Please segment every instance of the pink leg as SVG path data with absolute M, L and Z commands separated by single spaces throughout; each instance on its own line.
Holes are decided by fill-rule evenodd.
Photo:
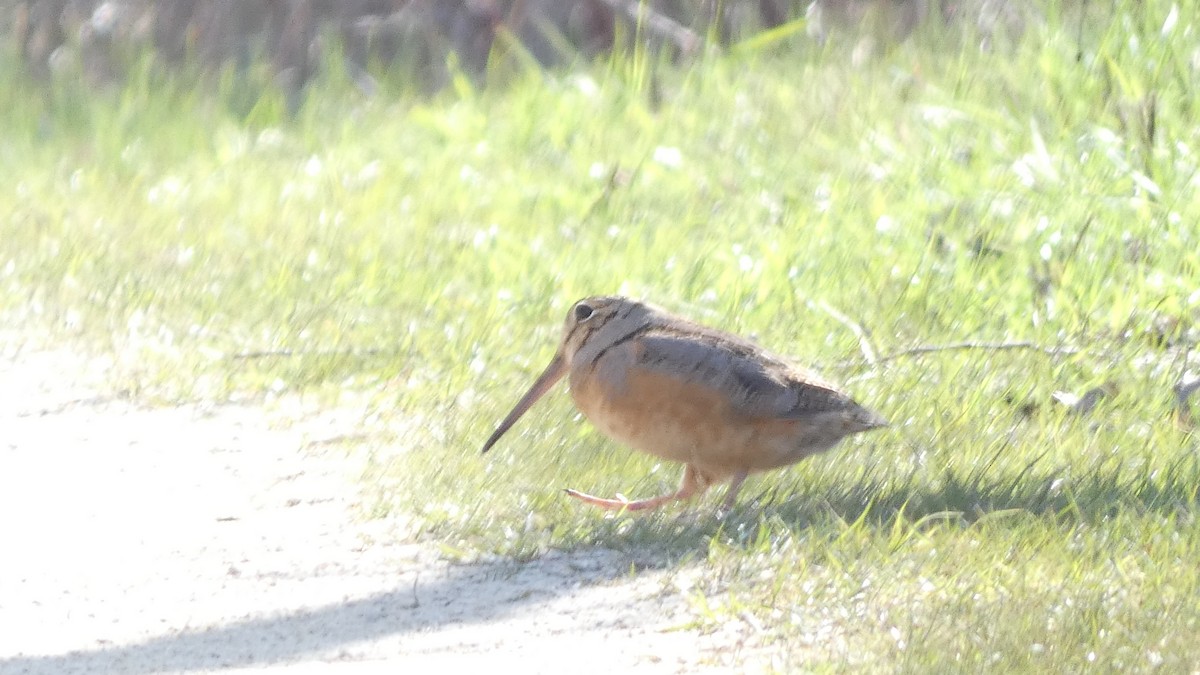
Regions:
M 723 511 L 730 511 L 733 507 L 741 487 L 748 475 L 748 471 L 741 471 L 734 475 L 728 488 L 721 509 Z
M 655 508 L 672 501 L 685 500 L 703 493 L 708 487 L 708 480 L 699 474 L 693 466 L 687 464 L 679 489 L 674 493 L 651 498 L 631 501 L 623 498 L 609 499 L 592 496 L 572 489 L 567 489 L 566 494 L 585 502 L 605 509 L 616 510 L 641 511 Z

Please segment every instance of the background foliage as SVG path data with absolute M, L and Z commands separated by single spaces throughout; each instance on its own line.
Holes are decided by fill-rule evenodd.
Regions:
M 830 22 L 820 45 L 798 14 L 768 32 L 750 31 L 686 58 L 639 43 L 594 60 L 581 50 L 559 68 L 541 69 L 510 47 L 490 50 L 484 79 L 443 52 L 444 83 L 431 89 L 367 64 L 374 90 L 333 51 L 303 80 L 279 80 L 280 68 L 255 59 L 187 73 L 144 51 L 129 52 L 119 78 L 92 79 L 83 70 L 32 72 L 20 47 L 6 54 L 0 100 L 0 320 L 27 339 L 66 342 L 113 358 L 121 392 L 144 401 L 263 401 L 299 394 L 333 404 L 362 391 L 374 400 L 349 451 L 373 453 L 374 514 L 412 518 L 414 536 L 461 558 L 487 553 L 523 558 L 599 545 L 627 551 L 636 565 L 704 567 L 691 592 L 700 623 L 751 621 L 754 639 L 779 651 L 791 666 L 915 671 L 1196 669 L 1200 463 L 1184 390 L 1196 375 L 1200 289 L 1195 92 L 1200 56 L 1195 19 L 1172 3 L 1050 5 L 1003 39 L 954 28 L 933 14 L 900 37 L 888 13 Z M 610 443 L 574 414 L 565 396 L 550 397 L 485 459 L 477 447 L 552 354 L 563 312 L 578 297 L 605 291 L 641 296 L 813 363 L 894 424 L 792 469 L 754 479 L 728 519 L 713 519 L 710 502 L 642 517 L 602 515 L 563 498 L 561 487 L 640 496 L 672 488 L 677 470 Z M 958 342 L 1009 343 L 1007 348 L 905 351 Z

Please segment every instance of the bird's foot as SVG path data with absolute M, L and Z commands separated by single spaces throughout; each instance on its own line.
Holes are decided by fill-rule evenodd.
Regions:
M 609 510 L 619 510 L 638 511 L 652 509 L 678 498 L 675 494 L 639 500 L 630 500 L 620 495 L 613 499 L 597 497 L 571 489 L 565 489 L 566 494 L 581 501 Z

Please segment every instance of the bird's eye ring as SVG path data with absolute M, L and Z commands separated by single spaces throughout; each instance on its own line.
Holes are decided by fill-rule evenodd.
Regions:
M 574 312 L 575 318 L 578 321 L 586 321 L 594 316 L 594 310 L 589 304 L 581 303 L 576 305 Z

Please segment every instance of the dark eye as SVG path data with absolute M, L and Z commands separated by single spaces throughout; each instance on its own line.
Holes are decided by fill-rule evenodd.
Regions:
M 589 304 L 581 303 L 576 305 L 574 312 L 577 321 L 585 321 L 591 318 L 594 314 L 594 310 Z

